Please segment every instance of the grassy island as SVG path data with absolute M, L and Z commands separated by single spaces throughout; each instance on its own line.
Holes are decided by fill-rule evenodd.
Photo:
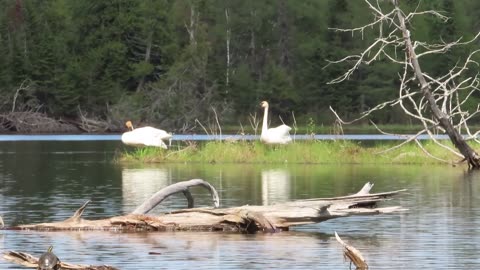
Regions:
M 268 164 L 281 163 L 304 164 L 328 164 L 351 163 L 380 164 L 432 164 L 445 163 L 438 159 L 453 163 L 458 162 L 461 158 L 430 141 L 422 141 L 420 148 L 414 141 L 397 148 L 393 148 L 399 143 L 391 142 L 366 142 L 340 140 L 334 141 L 302 140 L 286 145 L 265 145 L 257 141 L 242 141 L 228 142 L 224 141 L 194 142 L 179 142 L 175 144 L 168 150 L 150 147 L 138 148 L 130 148 L 118 156 L 117 161 L 122 162 L 163 163 L 190 162 L 195 163 L 253 163 Z

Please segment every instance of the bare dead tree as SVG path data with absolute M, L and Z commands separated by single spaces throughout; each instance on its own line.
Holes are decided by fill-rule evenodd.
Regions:
M 195 11 L 195 8 L 193 4 L 191 4 L 190 7 L 190 21 L 188 25 L 185 21 L 185 27 L 189 35 L 190 40 L 190 44 L 196 46 L 197 43 L 196 38 L 196 31 L 198 19 L 198 15 Z
M 257 119 L 257 115 L 255 112 L 254 114 L 250 114 L 248 118 L 249 122 L 251 126 L 254 131 L 254 135 L 256 136 L 257 134 L 258 128 L 260 121 L 261 120 Z
M 19 112 L 27 112 L 25 111 L 37 112 L 42 111 L 43 105 L 41 101 L 37 97 L 35 93 L 37 89 L 36 88 L 36 83 L 29 79 L 25 79 L 15 91 L 15 93 L 12 98 L 11 107 L 10 113 Z M 5 104 L 9 104 L 10 95 L 6 94 L 8 95 L 3 96 L 1 100 L 5 100 Z
M 148 34 L 148 36 L 146 40 L 146 44 L 144 60 L 145 63 L 149 63 L 150 61 L 152 51 L 153 41 L 153 30 L 150 30 Z M 143 75 L 140 79 L 139 83 L 138 83 L 136 91 L 137 93 L 141 91 L 142 90 L 145 83 L 146 77 L 146 75 Z
M 226 88 L 227 86 L 226 94 L 228 94 L 229 79 L 230 73 L 231 59 L 230 50 L 231 30 L 229 23 L 229 13 L 228 8 L 225 8 L 226 28 L 227 26 L 226 33 L 226 54 L 227 52 L 226 59 Z
M 445 53 L 454 47 L 465 45 L 473 42 L 479 37 L 480 32 L 472 40 L 462 41 L 462 37 L 450 43 L 430 44 L 413 40 L 407 25 L 411 25 L 414 17 L 424 15 L 433 16 L 445 22 L 450 19 L 434 10 L 417 11 L 406 13 L 400 8 L 398 0 L 388 1 L 391 4 L 383 4 L 387 1 L 373 0 L 364 0 L 374 15 L 373 22 L 356 28 L 346 29 L 331 28 L 335 31 L 362 35 L 369 28 L 378 29 L 378 35 L 372 43 L 360 53 L 355 55 L 350 55 L 335 61 L 329 61 L 329 64 L 342 63 L 352 63 L 351 68 L 340 76 L 330 81 L 331 84 L 338 83 L 348 80 L 353 73 L 362 65 L 368 65 L 379 59 L 388 59 L 394 64 L 399 64 L 403 66 L 403 71 L 400 75 L 400 85 L 397 98 L 377 105 L 373 108 L 363 112 L 360 117 L 351 121 L 345 121 L 340 118 L 334 109 L 330 108 L 340 124 L 348 124 L 370 116 L 373 112 L 383 109 L 388 106 L 398 106 L 404 111 L 406 115 L 420 122 L 423 129 L 413 135 L 407 137 L 405 141 L 415 141 L 421 147 L 417 139 L 420 134 L 427 134 L 436 144 L 467 161 L 469 168 L 480 168 L 480 157 L 467 142 L 467 140 L 476 140 L 480 131 L 472 132 L 467 123 L 480 113 L 479 105 L 474 111 L 466 111 L 464 108 L 467 101 L 474 93 L 478 93 L 480 80 L 478 74 L 465 78 L 465 73 L 474 66 L 478 69 L 478 63 L 472 59 L 480 50 L 472 51 L 463 62 L 459 62 L 442 76 L 432 77 L 422 70 L 420 63 L 421 58 L 428 55 Z M 455 149 L 436 139 L 434 135 L 437 128 L 446 133 L 455 147 Z M 461 136 L 462 131 L 466 133 L 467 137 Z
M 25 79 L 17 89 L 13 98 L 11 113 L 15 111 L 16 101 L 19 95 L 20 91 L 30 91 L 28 90 L 32 87 L 32 83 L 29 79 Z

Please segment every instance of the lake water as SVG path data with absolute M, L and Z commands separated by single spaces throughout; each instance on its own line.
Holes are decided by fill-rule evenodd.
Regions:
M 53 135 L 43 134 L 41 135 L 0 135 L 0 142 L 3 141 L 117 141 L 121 139 L 121 134 L 103 135 L 92 135 L 88 134 L 80 135 Z M 340 135 L 324 134 L 317 134 L 313 135 L 292 135 L 293 140 L 304 140 L 308 139 L 325 140 L 360 140 L 364 141 L 377 140 L 402 140 L 412 135 L 397 135 L 375 134 L 344 134 Z M 259 136 L 253 135 L 240 135 L 236 134 L 220 135 L 190 134 L 174 134 L 172 137 L 172 141 L 181 141 L 190 140 L 197 141 L 220 140 L 255 140 L 259 139 Z M 433 135 L 434 138 L 439 139 L 448 139 L 448 136 L 444 134 Z M 420 140 L 425 140 L 431 138 L 427 135 L 423 134 L 416 137 Z
M 60 259 L 66 262 L 99 265 L 106 264 L 125 269 L 349 269 L 349 263 L 344 260 L 341 247 L 334 237 L 335 230 L 346 241 L 361 251 L 372 269 L 477 269 L 480 265 L 479 251 L 480 241 L 480 175 L 478 171 L 469 172 L 463 167 L 436 166 L 350 165 L 296 165 L 188 164 L 124 165 L 113 162 L 116 154 L 129 149 L 121 144 L 117 137 L 103 140 L 76 140 L 57 137 L 49 140 L 4 140 L 0 142 L 0 214 L 7 225 L 59 221 L 68 217 L 87 200 L 92 200 L 82 216 L 87 219 L 104 218 L 128 213 L 156 191 L 169 184 L 194 178 L 201 178 L 210 182 L 219 191 L 221 207 L 237 206 L 247 204 L 268 204 L 306 198 L 340 196 L 357 192 L 366 182 L 374 182 L 373 193 L 407 188 L 407 192 L 384 204 L 410 208 L 407 212 L 387 215 L 341 218 L 313 225 L 293 227 L 292 231 L 273 234 L 260 233 L 251 235 L 236 233 L 196 232 L 160 232 L 138 233 L 98 232 L 56 232 L 0 231 L 0 248 L 2 252 L 8 250 L 23 251 L 38 256 L 51 245 Z M 184 195 L 171 197 L 160 205 L 152 214 L 186 207 Z M 206 190 L 193 188 L 196 205 L 211 206 L 211 197 Z M 12 264 L 0 259 L 0 269 L 25 269 Z M 149 255 L 152 251 L 160 254 Z

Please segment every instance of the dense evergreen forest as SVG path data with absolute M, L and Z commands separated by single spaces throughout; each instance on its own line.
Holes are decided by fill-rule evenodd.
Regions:
M 328 107 L 335 107 L 344 118 L 355 117 L 362 111 L 397 95 L 399 66 L 391 63 L 387 59 L 368 66 L 361 66 L 348 82 L 333 84 L 327 83 L 349 68 L 345 65 L 328 65 L 328 60 L 336 60 L 363 49 L 375 36 L 376 29 L 361 36 L 332 31 L 331 27 L 348 28 L 362 25 L 374 20 L 363 1 L 333 0 L 144 0 L 140 1 L 126 0 L 0 0 L 0 112 L 23 111 L 37 111 L 56 117 L 75 119 L 80 114 L 121 125 L 125 120 L 153 124 L 176 131 L 187 130 L 196 125 L 195 118 L 203 123 L 211 121 L 215 112 L 223 125 L 249 125 L 249 117 L 260 113 L 259 102 L 268 99 L 273 115 L 280 115 L 285 122 L 291 123 L 294 114 L 298 125 L 306 125 L 308 121 L 314 121 L 316 125 L 331 125 L 334 118 Z M 406 0 L 401 3 L 408 9 L 436 9 L 451 18 L 445 24 L 428 15 L 411 23 L 412 35 L 418 41 L 433 43 L 473 37 L 480 29 L 480 2 L 476 0 L 432 0 L 426 1 Z M 428 74 L 443 74 L 470 51 L 478 48 L 479 41 L 442 55 L 428 58 L 421 63 Z M 374 115 L 376 123 L 410 124 L 405 116 L 394 109 L 387 109 L 383 113 Z M 470 99 L 470 106 L 477 107 L 479 98 Z M 280 122 L 275 116 L 272 122 Z

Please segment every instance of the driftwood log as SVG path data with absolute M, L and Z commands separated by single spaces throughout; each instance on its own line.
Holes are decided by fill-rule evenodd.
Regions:
M 218 208 L 218 195 L 214 188 L 208 183 L 200 179 L 195 179 L 178 183 L 161 190 L 149 199 L 130 214 L 103 219 L 89 220 L 80 218 L 88 202 L 78 209 L 72 217 L 59 222 L 19 225 L 2 228 L 12 230 L 115 230 L 138 231 L 162 231 L 187 230 L 220 231 L 255 232 L 259 231 L 272 232 L 287 230 L 292 226 L 317 223 L 335 218 L 357 215 L 372 215 L 401 212 L 407 209 L 400 206 L 382 207 L 377 207 L 377 203 L 387 200 L 391 197 L 406 190 L 401 190 L 379 193 L 369 193 L 374 184 L 367 183 L 358 193 L 348 196 L 300 200 L 264 206 L 254 206 L 246 205 L 238 207 L 224 208 Z M 171 194 L 181 192 L 186 195 L 189 202 L 189 207 L 193 207 L 193 199 L 187 188 L 199 185 L 205 187 L 211 192 L 215 207 L 192 208 L 169 212 L 154 216 L 145 214 Z

